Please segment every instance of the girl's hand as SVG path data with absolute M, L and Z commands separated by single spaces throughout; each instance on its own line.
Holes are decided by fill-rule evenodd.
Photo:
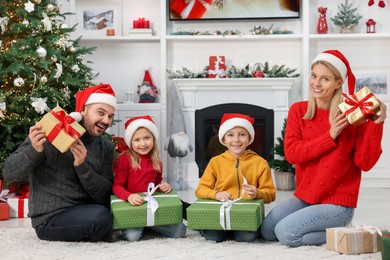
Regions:
M 85 160 L 87 155 L 87 150 L 84 145 L 82 141 L 79 138 L 70 148 L 70 150 L 72 153 L 74 157 L 74 166 L 78 166 L 82 164 Z
M 257 198 L 258 192 L 256 187 L 252 185 L 246 184 L 242 184 L 242 187 L 243 189 L 247 194 L 249 198 L 253 199 Z
M 128 198 L 127 201 L 133 206 L 139 206 L 143 204 L 144 203 L 144 199 L 139 195 L 134 193 L 135 194 L 131 194 Z
M 161 192 L 168 193 L 172 190 L 171 185 L 167 183 L 160 183 L 159 186 L 159 190 L 160 188 Z
M 339 113 L 333 122 L 331 122 L 331 126 L 329 132 L 333 140 L 335 140 L 342 131 L 349 123 L 345 115 L 345 113 Z
M 222 192 L 217 192 L 215 196 L 215 199 L 219 201 L 224 201 L 228 199 L 233 199 L 232 195 L 229 193 L 225 191 L 220 191 Z
M 386 118 L 387 116 L 386 112 L 387 114 L 387 108 L 385 104 L 381 101 L 379 101 L 380 103 L 380 114 L 378 117 L 377 115 L 372 118 L 373 122 L 378 124 L 383 122 Z
M 29 132 L 29 138 L 31 142 L 32 145 L 37 152 L 43 152 L 44 148 L 44 145 L 43 145 L 46 141 L 46 135 L 42 127 L 39 123 L 36 123 L 34 126 L 30 127 Z

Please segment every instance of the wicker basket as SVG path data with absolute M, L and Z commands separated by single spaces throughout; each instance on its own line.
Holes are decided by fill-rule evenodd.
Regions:
M 294 190 L 295 188 L 295 176 L 293 173 L 289 172 L 283 172 L 275 171 L 275 178 L 276 186 L 277 190 L 288 191 Z

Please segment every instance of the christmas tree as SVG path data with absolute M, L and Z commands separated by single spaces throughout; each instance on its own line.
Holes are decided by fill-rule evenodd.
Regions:
M 41 119 L 43 115 L 58 105 L 66 111 L 72 112 L 74 108 L 74 95 L 78 90 L 83 89 L 93 84 L 94 73 L 86 60 L 86 55 L 91 54 L 96 48 L 86 48 L 79 45 L 80 38 L 71 40 L 70 33 L 75 31 L 75 27 L 69 27 L 65 22 L 66 17 L 71 13 L 62 13 L 56 0 L 0 0 L 0 41 L 0 141 L 1 145 L 0 156 L 0 169 L 4 161 L 25 139 L 31 126 Z
M 330 18 L 333 23 L 337 26 L 341 26 L 341 32 L 345 32 L 345 30 L 351 30 L 354 26 L 358 24 L 360 19 L 362 18 L 362 16 L 358 14 L 356 14 L 357 10 L 357 8 L 353 8 L 351 3 L 348 2 L 348 0 L 344 0 L 346 1 L 338 6 L 338 11 L 336 15 L 334 17 Z

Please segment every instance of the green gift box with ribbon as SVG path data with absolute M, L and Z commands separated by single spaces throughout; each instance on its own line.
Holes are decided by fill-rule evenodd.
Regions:
M 154 200 L 154 206 L 156 206 L 155 202 L 157 202 L 157 207 L 150 207 L 151 201 L 146 201 L 142 206 L 133 206 L 128 202 L 120 199 L 114 195 L 111 195 L 111 209 L 113 216 L 113 228 L 118 229 L 137 228 L 151 226 L 156 226 L 182 223 L 183 219 L 182 208 L 182 204 L 177 192 L 171 191 L 170 193 L 154 192 L 151 196 Z M 148 195 L 144 193 L 137 193 L 146 200 Z
M 390 260 L 390 232 L 383 232 L 382 237 L 382 253 L 381 251 L 382 259 L 385 260 Z
M 191 206 L 187 208 L 187 223 L 189 229 L 198 230 L 224 230 L 257 231 L 261 224 L 264 218 L 264 202 L 262 199 L 248 200 L 243 200 L 243 199 L 224 202 L 208 199 L 197 199 Z

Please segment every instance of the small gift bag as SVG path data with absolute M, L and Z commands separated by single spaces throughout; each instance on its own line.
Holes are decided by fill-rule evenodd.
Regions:
M 346 114 L 348 120 L 352 125 L 357 126 L 364 122 L 367 119 L 374 115 L 378 112 L 380 108 L 380 104 L 378 100 L 369 89 L 368 87 L 364 87 L 354 94 L 348 96 L 344 94 L 345 99 L 343 103 L 339 104 L 339 109 Z
M 382 237 L 382 252 L 381 250 L 382 258 L 384 260 L 390 260 L 390 232 L 383 232 Z
M 47 140 L 53 144 L 59 151 L 63 153 L 67 151 L 73 143 L 74 143 L 84 134 L 86 130 L 77 122 L 71 117 L 61 108 L 57 106 L 43 117 L 39 122 L 46 134 Z

